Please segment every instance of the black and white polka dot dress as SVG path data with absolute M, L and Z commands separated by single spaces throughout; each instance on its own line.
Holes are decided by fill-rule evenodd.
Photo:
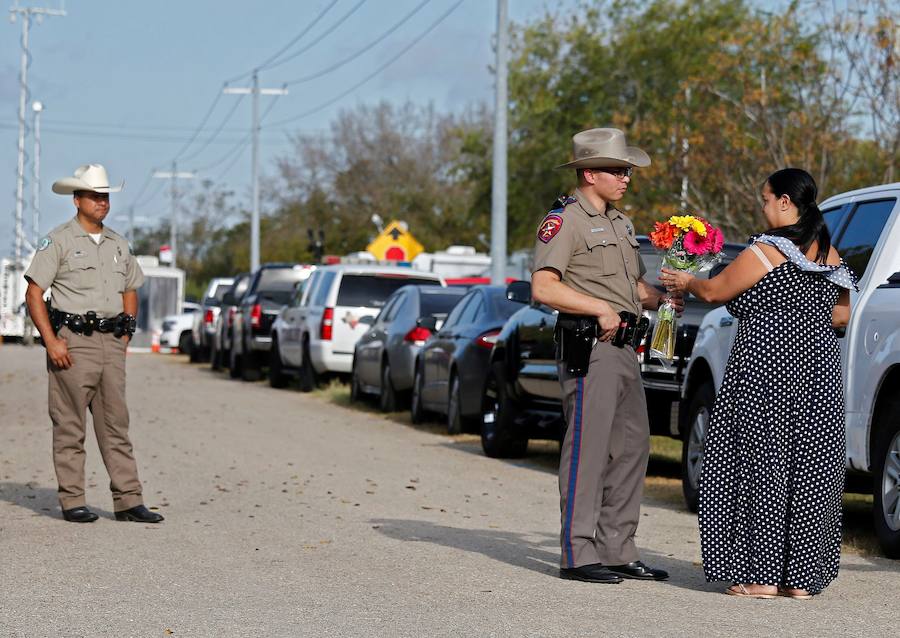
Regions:
M 703 563 L 707 580 L 782 586 L 821 592 L 838 574 L 841 537 L 841 508 L 845 469 L 844 409 L 840 349 L 830 321 L 841 289 L 855 287 L 855 278 L 845 264 L 825 267 L 808 260 L 796 245 L 784 238 L 760 234 L 754 240 L 776 246 L 788 259 L 727 305 L 729 312 L 740 320 L 737 333 L 710 422 L 700 484 L 700 526 Z

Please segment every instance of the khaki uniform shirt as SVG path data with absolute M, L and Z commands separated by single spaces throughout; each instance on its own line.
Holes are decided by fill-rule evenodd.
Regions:
M 552 211 L 541 221 L 535 245 L 533 272 L 546 268 L 557 270 L 564 284 L 583 294 L 606 301 L 618 312 L 624 310 L 640 315 L 642 311 L 637 282 L 645 273 L 646 269 L 639 255 L 639 246 L 631 220 L 620 211 L 610 205 L 604 214 L 597 210 L 580 191 L 576 190 L 572 201 L 563 208 Z
M 127 240 L 107 227 L 103 227 L 99 244 L 95 242 L 75 218 L 50 232 L 48 236 L 41 240 L 32 262 L 24 276 L 45 291 L 52 286 L 51 305 L 58 310 L 75 314 L 84 314 L 89 311 L 95 311 L 99 317 L 111 318 L 123 312 L 122 293 L 137 289 L 143 282 L 144 277 L 135 257 L 131 254 Z

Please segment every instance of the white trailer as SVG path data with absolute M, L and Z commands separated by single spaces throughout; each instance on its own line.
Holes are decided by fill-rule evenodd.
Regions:
M 144 275 L 144 283 L 138 290 L 139 306 L 137 320 L 137 328 L 131 344 L 136 348 L 150 348 L 153 344 L 153 337 L 160 335 L 164 316 L 181 313 L 184 293 L 185 275 L 183 270 L 166 266 L 160 266 L 158 258 L 151 256 L 136 256 Z

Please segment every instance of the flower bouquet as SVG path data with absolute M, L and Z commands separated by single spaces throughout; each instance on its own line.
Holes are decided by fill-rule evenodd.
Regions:
M 649 236 L 653 246 L 664 252 L 660 268 L 667 267 L 671 269 L 694 273 L 707 271 L 722 259 L 724 238 L 720 229 L 714 227 L 701 217 L 693 215 L 676 215 L 663 222 L 656 222 Z M 650 347 L 650 355 L 670 364 L 674 359 L 676 336 L 676 311 L 668 298 L 659 308 Z

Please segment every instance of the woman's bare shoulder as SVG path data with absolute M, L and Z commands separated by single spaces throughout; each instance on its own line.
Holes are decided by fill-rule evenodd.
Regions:
M 841 259 L 840 255 L 833 245 L 830 248 L 828 256 L 826 262 L 829 265 L 833 265 L 835 266 L 840 265 Z

